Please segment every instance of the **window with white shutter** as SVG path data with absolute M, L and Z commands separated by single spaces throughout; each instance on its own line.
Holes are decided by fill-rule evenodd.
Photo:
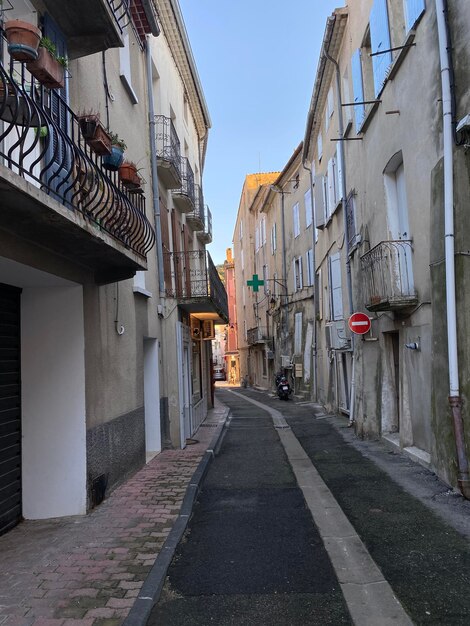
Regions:
M 311 287 L 314 283 L 314 277 L 313 254 L 313 250 L 312 248 L 307 251 L 306 255 L 307 269 L 307 285 Z
M 304 197 L 305 210 L 306 226 L 307 228 L 312 224 L 313 220 L 313 214 L 312 199 L 311 188 L 310 188 L 305 192 Z
M 375 55 L 372 58 L 374 79 L 375 95 L 377 97 L 381 90 L 386 79 L 389 68 L 392 62 L 391 44 L 388 13 L 387 0 L 375 0 L 370 15 L 370 32 L 372 53 Z
M 271 251 L 273 255 L 276 251 L 277 246 L 276 233 L 276 223 L 274 223 L 271 229 Z
M 328 200 L 327 221 L 333 213 L 335 209 L 336 205 L 336 162 L 333 156 L 328 162 Z
M 325 225 L 325 203 L 323 187 L 323 176 L 319 175 L 315 177 L 315 184 L 314 188 L 315 198 L 315 224 L 316 228 L 323 228 Z
M 296 312 L 294 320 L 294 352 L 297 356 L 302 354 L 302 312 Z
M 354 106 L 356 129 L 356 133 L 358 132 L 362 125 L 365 115 L 365 105 L 363 104 L 364 100 L 364 93 L 363 78 L 361 56 L 361 50 L 357 49 L 354 53 L 351 60 L 354 97 L 354 103 L 359 103 Z
M 293 207 L 293 230 L 294 238 L 298 237 L 300 234 L 300 229 L 299 208 L 299 203 L 295 203 Z
M 425 0 L 404 0 L 404 12 L 405 16 L 406 32 L 409 32 L 415 25 L 418 20 L 425 11 Z
M 298 257 L 294 259 L 293 265 L 294 283 L 295 291 L 300 291 L 303 287 L 302 264 L 302 257 Z
M 331 320 L 339 320 L 343 319 L 343 305 L 341 279 L 341 260 L 340 253 L 337 253 L 329 257 L 329 265 L 330 275 L 329 279 L 330 287 L 329 293 L 330 297 L 330 316 Z
M 321 130 L 320 131 L 317 138 L 317 155 L 318 161 L 321 161 L 323 148 L 323 142 Z

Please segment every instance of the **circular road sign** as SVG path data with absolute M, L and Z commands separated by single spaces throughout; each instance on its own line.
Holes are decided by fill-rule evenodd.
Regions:
M 370 331 L 371 326 L 371 322 L 369 316 L 361 312 L 357 312 L 352 314 L 348 321 L 349 328 L 353 333 L 363 335 Z

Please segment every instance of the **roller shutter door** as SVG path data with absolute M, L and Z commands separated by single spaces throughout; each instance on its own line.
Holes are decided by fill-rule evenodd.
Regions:
M 0 283 L 0 535 L 14 526 L 22 519 L 21 468 L 21 387 L 20 364 L 20 294 L 21 290 Z

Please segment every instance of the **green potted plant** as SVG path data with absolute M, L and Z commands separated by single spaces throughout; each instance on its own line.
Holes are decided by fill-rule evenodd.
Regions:
M 38 55 L 38 49 L 41 37 L 41 32 L 39 28 L 34 25 L 22 20 L 15 19 L 6 21 L 4 25 L 4 30 L 7 41 L 9 54 L 14 59 L 21 62 L 33 61 L 37 59 Z
M 112 143 L 111 138 L 105 129 L 100 119 L 99 114 L 91 111 L 78 113 L 77 117 L 83 137 L 92 150 L 97 154 L 102 156 L 111 154 Z
M 42 37 L 39 43 L 38 58 L 33 61 L 27 62 L 26 66 L 29 72 L 42 84 L 50 89 L 61 88 L 65 86 L 65 69 L 67 68 L 68 62 L 65 57 L 57 55 L 55 45 L 48 37 Z
M 111 132 L 109 134 L 111 138 L 111 153 L 103 157 L 103 168 L 113 171 L 118 171 L 120 166 L 124 159 L 124 152 L 127 147 L 126 143 L 115 133 Z

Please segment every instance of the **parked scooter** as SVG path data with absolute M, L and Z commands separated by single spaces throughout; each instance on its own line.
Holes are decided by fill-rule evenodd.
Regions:
M 277 374 L 276 379 L 276 388 L 279 399 L 287 401 L 291 392 L 291 388 L 287 379 L 283 374 Z

